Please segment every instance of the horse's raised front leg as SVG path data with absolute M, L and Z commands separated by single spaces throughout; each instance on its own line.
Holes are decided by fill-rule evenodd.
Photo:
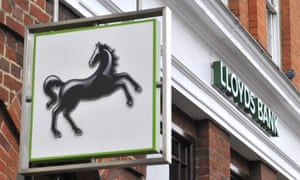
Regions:
M 133 101 L 132 97 L 129 92 L 127 86 L 126 87 L 125 83 L 120 82 L 116 84 L 117 89 L 118 88 L 122 88 L 126 96 L 127 100 L 127 105 L 131 107 L 132 105 L 133 107 Z
M 74 122 L 70 115 L 70 111 L 64 111 L 63 114 L 64 116 L 70 124 L 72 128 L 76 135 L 81 136 L 83 133 L 81 129 L 77 127 L 77 126 Z
M 52 120 L 51 129 L 53 133 L 55 138 L 60 138 L 62 136 L 61 132 L 57 129 L 57 116 L 60 111 L 61 113 L 61 107 L 59 104 L 53 108 L 52 113 Z
M 140 92 L 142 91 L 142 87 L 134 80 L 133 79 L 128 73 L 122 72 L 124 73 L 119 73 L 115 75 L 117 81 L 118 80 L 119 80 L 123 78 L 128 80 L 133 86 L 135 90 L 135 91 Z

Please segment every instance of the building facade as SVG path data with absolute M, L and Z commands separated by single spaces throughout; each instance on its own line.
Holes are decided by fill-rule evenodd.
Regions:
M 300 27 L 299 14 L 300 2 L 296 0 L 193 0 L 186 1 L 176 0 L 140 0 L 139 9 L 145 9 L 168 6 L 172 11 L 172 165 L 167 165 L 110 169 L 86 172 L 75 172 L 57 175 L 26 177 L 36 179 L 174 179 L 178 180 L 185 179 L 300 179 L 300 130 L 300 64 L 298 58 L 300 51 L 299 31 Z M 1 114 L 0 127 L 0 179 L 21 179 L 25 177 L 18 175 L 19 145 L 19 136 L 21 124 L 21 108 L 26 99 L 22 91 L 25 28 L 29 25 L 89 17 L 137 10 L 136 1 L 100 0 L 83 1 L 79 0 L 0 0 L 0 101 Z M 103 162 L 110 158 L 97 160 Z

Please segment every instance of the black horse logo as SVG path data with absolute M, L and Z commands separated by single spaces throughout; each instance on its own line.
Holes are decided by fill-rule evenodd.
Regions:
M 51 75 L 47 77 L 44 81 L 43 89 L 45 93 L 50 99 L 45 106 L 49 109 L 54 105 L 55 105 L 52 110 L 52 120 L 51 129 L 53 133 L 55 138 L 59 138 L 63 135 L 61 133 L 57 128 L 57 117 L 62 111 L 63 115 L 70 124 L 76 135 L 81 136 L 83 133 L 81 129 L 77 127 L 70 115 L 70 114 L 76 107 L 81 100 L 92 100 L 111 95 L 114 92 L 119 89 L 122 89 L 124 92 L 127 100 L 127 104 L 129 107 L 133 106 L 133 99 L 126 85 L 122 80 L 127 80 L 134 87 L 135 91 L 139 92 L 143 91 L 141 87 L 135 80 L 133 80 L 129 74 L 125 72 L 121 73 L 116 73 L 115 68 L 117 64 L 118 57 L 114 53 L 115 51 L 105 44 L 98 42 L 92 56 L 89 61 L 89 66 L 94 67 L 97 63 L 99 64 L 95 72 L 90 76 L 84 79 L 73 79 L 63 82 L 60 78 L 55 75 Z M 55 88 L 58 88 L 58 93 L 56 93 Z

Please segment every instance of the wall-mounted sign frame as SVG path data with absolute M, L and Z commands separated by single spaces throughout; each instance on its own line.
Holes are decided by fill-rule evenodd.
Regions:
M 171 57 L 170 50 L 171 24 L 171 13 L 168 7 L 140 11 L 47 24 L 43 24 L 31 26 L 26 29 L 22 117 L 19 174 L 27 175 L 57 173 L 82 170 L 139 165 L 171 163 L 171 77 L 170 73 Z M 122 156 L 143 155 L 136 158 L 103 162 L 97 162 L 94 158 Z M 147 156 L 150 154 L 157 154 L 154 156 Z

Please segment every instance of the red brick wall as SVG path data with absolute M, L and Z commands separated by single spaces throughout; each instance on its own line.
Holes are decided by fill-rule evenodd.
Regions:
M 217 126 L 210 120 L 200 120 L 198 126 L 198 131 L 197 129 L 198 136 L 196 154 L 196 178 L 201 179 L 230 179 L 230 140 L 229 135 Z
M 172 118 L 173 122 L 187 133 L 196 139 L 195 160 L 195 179 L 230 179 L 230 142 L 229 135 L 221 129 L 210 120 L 198 120 L 196 121 L 192 119 L 177 108 L 173 106 L 173 111 Z
M 292 82 L 293 82 L 298 90 L 300 90 L 300 65 L 299 61 L 300 53 L 300 22 L 299 20 L 300 14 L 299 10 L 300 6 L 300 1 L 294 0 L 284 0 L 286 1 L 281 1 L 281 29 L 282 35 L 281 33 L 282 43 L 282 68 L 284 71 L 289 69 L 293 69 L 296 71 L 296 75 Z
M 229 0 L 229 7 L 230 9 L 234 14 L 240 21 L 246 30 L 247 29 L 249 32 L 249 11 L 248 0 Z
M 251 177 L 250 175 L 251 180 L 275 180 L 277 179 L 277 175 L 275 171 L 269 167 L 264 164 L 265 163 L 258 161 L 260 162 L 252 162 L 250 166 L 251 172 Z
M 249 30 L 253 37 L 266 49 L 267 49 L 267 38 L 266 19 L 266 1 L 256 0 L 250 0 L 249 3 Z
M 18 158 L 19 146 L 17 141 L 6 123 L 5 118 L 8 118 L 2 114 L 4 113 L 2 112 L 1 111 L 0 118 L 0 178 L 1 180 L 12 179 L 12 180 L 16 178 L 16 173 L 18 169 L 18 164 L 17 162 Z
M 229 7 L 230 9 L 233 13 L 240 21 L 244 27 L 244 28 L 248 30 L 253 37 L 260 43 L 263 48 L 267 49 L 267 36 L 266 15 L 266 3 L 265 1 L 257 0 L 229 0 Z
M 281 38 L 282 44 L 282 66 L 283 70 L 287 70 L 287 69 L 291 68 L 291 30 L 290 11 L 290 2 L 291 1 L 287 0 L 283 2 L 281 2 L 281 19 L 282 17 L 281 26 L 282 27 L 281 30 L 282 34 Z
M 48 23 L 52 21 L 53 7 L 53 0 L 0 0 L 0 5 L 1 9 L 0 14 L 0 91 L 0 99 L 5 103 L 10 115 L 18 130 L 20 130 L 21 107 L 22 91 L 22 76 L 24 44 L 25 26 L 40 23 Z M 11 179 L 15 179 L 18 171 L 18 160 L 19 146 L 3 119 L 3 117 L 0 117 L 0 180 Z M 76 173 L 72 173 L 60 175 L 62 178 L 75 177 L 80 179 L 90 177 L 93 179 L 99 178 L 99 173 L 101 173 L 103 179 L 114 177 L 121 180 L 130 179 L 140 179 L 145 173 L 145 167 L 132 167 L 132 168 L 105 170 Z M 67 20 L 80 17 L 62 4 L 60 4 L 59 13 L 59 20 Z M 49 179 L 49 176 L 36 176 L 35 179 Z
M 99 176 L 104 179 L 109 179 L 128 180 L 135 180 L 142 179 L 146 177 L 146 170 L 145 166 L 135 166 L 131 167 L 124 168 L 104 169 L 99 169 L 98 172 L 98 178 Z M 106 162 L 120 160 L 128 160 L 138 158 L 144 158 L 143 154 L 139 156 L 141 157 L 137 156 L 118 157 L 110 158 L 102 158 L 97 160 L 97 162 Z
M 51 21 L 51 15 L 46 12 L 46 6 L 52 3 L 52 1 L 40 0 L 31 1 L 27 0 L 0 0 L 0 5 L 1 9 L 0 14 L 0 98 L 5 104 L 10 116 L 18 130 L 20 131 L 20 128 L 22 89 L 23 60 L 24 44 L 25 26 L 37 23 L 47 23 Z M 16 179 L 18 168 L 18 160 L 19 146 L 11 131 L 8 127 L 2 116 L 0 118 L 0 179 Z
M 45 9 L 45 0 L 30 1 L 26 0 L 1 0 L 0 3 L 1 8 L 0 15 L 0 90 L 0 98 L 5 104 L 14 123 L 18 130 L 20 130 L 21 99 L 22 83 L 22 75 L 24 43 L 23 41 L 25 30 L 25 25 L 31 24 L 37 22 L 50 22 L 50 16 L 42 9 Z M 18 145 L 6 123 L 1 119 L 0 128 L 0 179 L 16 179 L 18 167 L 18 153 L 19 149 Z
M 118 168 L 116 169 L 112 169 L 104 171 L 101 172 L 104 172 L 100 174 L 101 176 L 101 180 L 102 178 L 105 179 L 122 180 L 140 180 L 145 179 L 145 178 L 144 174 L 137 173 L 139 172 L 134 169 L 130 168 Z

